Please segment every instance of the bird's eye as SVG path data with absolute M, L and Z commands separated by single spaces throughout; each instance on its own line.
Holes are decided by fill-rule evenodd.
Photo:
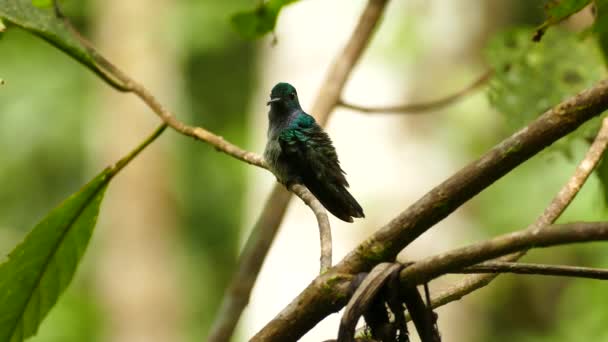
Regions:
M 291 100 L 294 100 L 296 98 L 296 94 L 294 93 L 290 93 L 289 97 L 290 97 Z

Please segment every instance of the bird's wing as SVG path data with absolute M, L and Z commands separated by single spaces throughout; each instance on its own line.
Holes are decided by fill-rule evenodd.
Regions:
M 337 185 L 348 186 L 348 183 L 340 166 L 337 154 L 330 138 L 315 121 L 313 117 L 307 114 L 303 114 L 293 121 L 288 128 L 283 131 L 279 137 L 279 141 L 284 157 L 297 166 L 304 177 L 313 177 L 319 180 L 328 181 Z

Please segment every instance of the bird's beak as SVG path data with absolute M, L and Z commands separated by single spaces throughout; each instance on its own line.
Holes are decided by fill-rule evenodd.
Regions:
M 271 105 L 271 103 L 275 102 L 280 101 L 280 98 L 271 98 L 267 103 L 267 105 Z

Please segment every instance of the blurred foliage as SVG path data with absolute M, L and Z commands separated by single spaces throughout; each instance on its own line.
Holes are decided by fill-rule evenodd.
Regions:
M 206 145 L 190 139 L 181 139 L 178 143 L 181 157 L 180 202 L 187 238 L 186 242 L 192 250 L 197 264 L 199 279 L 194 281 L 193 285 L 207 287 L 204 293 L 193 287 L 191 306 L 201 315 L 193 317 L 192 330 L 200 334 L 198 340 L 204 336 L 217 310 L 224 290 L 236 264 L 244 201 L 246 164 L 225 156 Z M 195 125 L 200 125 L 220 134 L 240 146 L 246 146 L 248 121 L 246 116 L 249 96 L 255 80 L 255 62 L 253 46 L 247 43 L 226 44 L 223 49 L 193 54 L 185 61 L 184 72 L 189 105 L 194 111 L 190 120 Z
M 31 0 L 32 4 L 37 7 L 43 8 L 47 7 L 51 7 L 53 3 L 53 0 Z
M 236 13 L 232 16 L 231 20 L 234 27 L 240 34 L 250 39 L 256 38 L 264 35 L 274 30 L 279 14 L 283 7 L 289 4 L 296 2 L 298 0 L 269 0 L 267 1 L 262 1 L 255 9 Z
M 207 145 L 191 139 L 178 139 L 176 148 L 179 158 L 177 184 L 179 191 L 179 209 L 184 229 L 184 243 L 189 248 L 190 261 L 189 268 L 196 271 L 190 274 L 188 311 L 192 312 L 187 330 L 197 342 L 204 339 L 218 309 L 222 296 L 236 264 L 245 202 L 243 194 L 246 190 L 246 171 L 250 166 L 219 153 Z M 182 41 L 182 73 L 184 77 L 184 104 L 190 117 L 185 119 L 189 123 L 204 127 L 247 149 L 249 120 L 247 116 L 251 93 L 256 83 L 256 50 L 252 42 L 242 40 L 230 25 L 228 14 L 250 3 L 246 0 L 223 2 L 203 2 L 192 0 L 181 4 L 180 12 L 193 21 L 184 20 L 181 36 L 187 37 Z M 262 100 L 260 109 L 265 110 Z
M 537 29 L 534 35 L 534 40 L 539 41 L 549 27 L 557 24 L 581 10 L 591 2 L 591 0 L 551 0 L 546 2 L 545 7 L 547 18 L 543 24 Z
M 491 82 L 488 93 L 489 101 L 506 119 L 509 131 L 513 132 L 524 126 L 555 105 L 583 89 L 590 87 L 604 77 L 605 69 L 601 54 L 593 40 L 584 40 L 571 32 L 556 29 L 549 32 L 540 43 L 530 41 L 530 30 L 518 28 L 498 34 L 490 42 L 486 50 L 487 60 L 496 72 Z M 589 140 L 595 136 L 601 121 L 599 117 L 590 121 L 555 145 L 568 154 L 572 142 L 577 139 Z

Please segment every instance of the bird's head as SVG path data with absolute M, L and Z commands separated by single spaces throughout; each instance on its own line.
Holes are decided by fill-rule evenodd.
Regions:
M 272 90 L 270 95 L 270 99 L 267 103 L 267 105 L 270 105 L 275 108 L 289 109 L 296 108 L 300 108 L 297 93 L 295 87 L 288 83 L 281 82 L 275 85 Z

